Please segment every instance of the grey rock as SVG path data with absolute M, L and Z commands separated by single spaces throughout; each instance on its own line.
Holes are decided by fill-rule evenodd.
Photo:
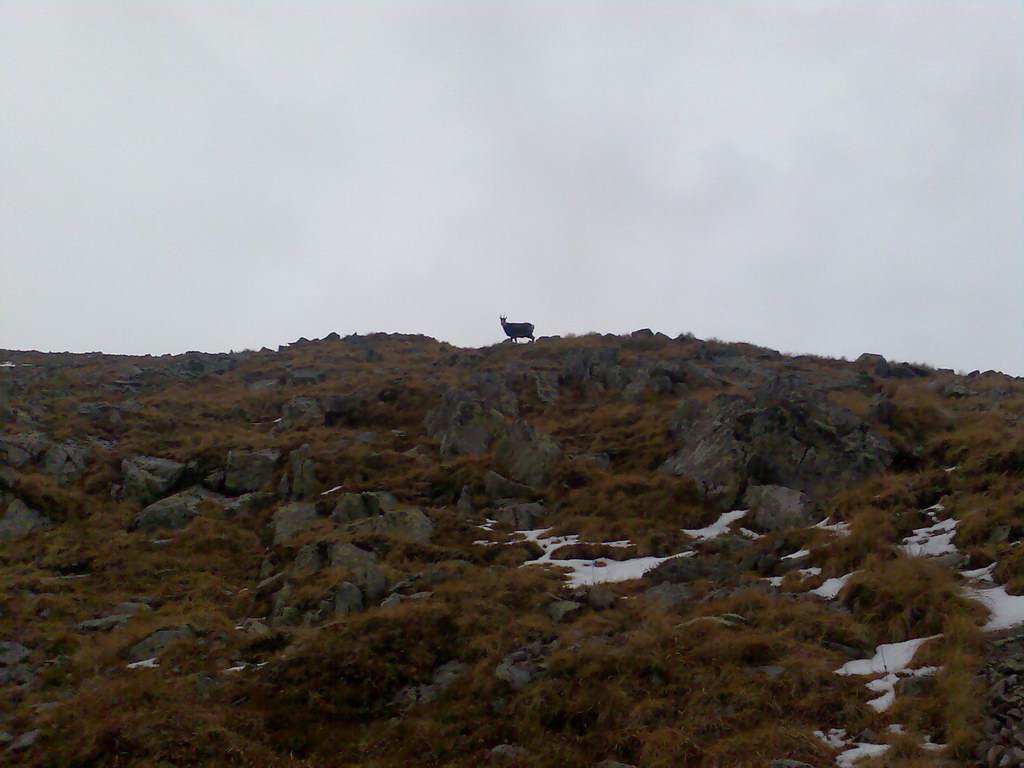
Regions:
M 737 565 L 723 558 L 716 556 L 679 556 L 667 560 L 645 574 L 644 580 L 655 585 L 665 583 L 679 584 L 702 578 L 718 581 L 729 579 L 738 574 L 739 570 Z
M 709 501 L 730 509 L 738 503 L 748 485 L 779 485 L 805 492 L 815 498 L 826 496 L 890 467 L 897 452 L 880 433 L 798 377 L 782 375 L 755 392 L 752 401 L 737 395 L 720 395 L 713 401 L 709 410 L 689 431 L 684 448 L 662 465 L 661 471 L 690 478 Z
M 694 597 L 693 592 L 684 585 L 665 582 L 652 587 L 643 592 L 641 596 L 644 600 L 656 606 L 663 611 L 678 611 L 692 604 Z
M 465 484 L 462 489 L 456 504 L 456 510 L 460 516 L 467 517 L 473 515 L 475 511 L 472 495 L 472 491 L 469 485 Z
M 308 368 L 299 368 L 301 369 L 290 370 L 285 373 L 284 378 L 285 382 L 289 385 L 297 386 L 302 385 L 311 385 L 319 383 L 326 379 L 326 374 L 320 370 Z
M 548 604 L 546 611 L 550 619 L 557 623 L 562 623 L 574 619 L 582 612 L 583 604 L 574 601 L 557 599 Z
M 512 744 L 502 744 L 492 748 L 489 752 L 489 758 L 493 761 L 505 764 L 519 764 L 524 762 L 529 755 L 528 750 L 521 746 Z
M 508 377 L 505 373 L 493 371 L 475 372 L 470 378 L 466 387 L 478 394 L 481 399 L 504 416 L 512 418 L 517 418 L 519 409 L 518 400 L 514 392 L 509 388 Z
M 287 542 L 296 534 L 313 526 L 319 519 L 314 504 L 299 502 L 292 502 L 282 506 L 272 515 L 271 524 L 273 535 L 273 544 L 279 545 Z
M 548 404 L 552 404 L 558 401 L 560 394 L 558 372 L 550 371 L 536 371 L 534 375 L 535 379 L 537 397 L 543 403 Z
M 5 464 L 17 468 L 37 460 L 48 450 L 52 443 L 46 435 L 37 431 L 28 431 L 17 434 L 0 434 L 0 464 Z
M 526 421 L 518 420 L 496 441 L 495 460 L 500 470 L 515 481 L 531 486 L 542 486 L 550 479 L 561 458 L 561 450 L 552 438 L 539 432 Z
M 580 594 L 583 601 L 587 606 L 595 610 L 605 610 L 611 607 L 617 602 L 618 598 L 615 594 L 604 588 L 596 586 L 590 586 L 583 588 Z
M 344 523 L 354 522 L 374 517 L 394 509 L 399 505 L 392 493 L 382 492 L 343 493 L 338 495 L 334 509 L 329 518 L 335 522 Z
M 122 475 L 122 498 L 144 506 L 165 496 L 178 488 L 186 473 L 186 464 L 169 459 L 147 456 L 132 456 L 123 460 L 121 465 Z
M 272 481 L 282 451 L 275 449 L 251 450 L 237 449 L 228 452 L 226 465 L 225 488 L 227 492 L 236 495 L 260 490 Z
M 807 526 L 819 513 L 819 507 L 816 502 L 803 492 L 777 485 L 752 485 L 747 488 L 742 504 L 753 511 L 753 523 L 755 528 L 762 531 L 770 531 L 799 526 Z
M 495 517 L 498 522 L 510 526 L 516 530 L 529 530 L 536 529 L 540 520 L 548 514 L 543 504 L 536 502 L 523 503 L 508 505 L 500 508 L 495 512 Z
M 562 366 L 559 376 L 560 383 L 572 386 L 577 386 L 587 389 L 620 389 L 628 384 L 631 377 L 629 372 L 619 364 L 619 350 L 615 347 L 585 347 L 568 350 L 562 357 Z
M 318 400 L 309 397 L 297 396 L 288 401 L 282 408 L 282 418 L 288 426 L 299 427 L 309 427 L 322 424 L 324 420 L 324 413 Z
M 360 532 L 366 532 L 379 534 L 402 541 L 424 544 L 430 543 L 434 528 L 434 524 L 426 514 L 419 508 L 408 508 L 388 511 L 378 516 L 353 524 L 353 529 Z
M 68 485 L 81 476 L 85 469 L 90 452 L 89 446 L 68 440 L 49 448 L 43 458 L 43 471 L 56 479 L 59 485 Z
M 579 454 L 574 457 L 575 461 L 580 462 L 593 468 L 602 471 L 611 471 L 612 467 L 611 459 L 607 453 L 602 452 L 598 453 L 591 453 Z
M 7 686 L 12 686 L 22 689 L 29 688 L 35 686 L 37 682 L 37 678 L 34 672 L 27 664 L 21 663 L 12 665 L 0 667 L 0 687 Z
M 282 480 L 279 490 L 280 494 L 296 499 L 312 496 L 320 490 L 321 486 L 315 472 L 315 467 L 311 457 L 311 449 L 308 443 L 290 452 L 288 460 L 288 470 Z
M 316 574 L 323 568 L 324 562 L 319 550 L 319 545 L 315 543 L 311 543 L 302 547 L 297 554 L 290 573 L 293 578 L 301 579 L 307 578 Z
M 261 491 L 257 491 L 232 498 L 225 498 L 220 502 L 224 505 L 225 517 L 250 516 L 269 507 L 277 501 L 277 497 L 272 493 Z
M 115 614 L 83 621 L 76 625 L 76 630 L 83 632 L 98 632 L 109 631 L 115 628 L 120 628 L 133 618 L 132 614 L 125 613 L 123 614 Z
M 21 644 L 13 641 L 0 642 L 0 664 L 5 666 L 10 665 L 17 664 L 28 658 L 31 652 L 28 648 Z
M 352 583 L 361 590 L 368 604 L 378 604 L 384 594 L 386 585 L 384 576 L 373 553 L 361 549 L 350 543 L 336 543 L 330 549 L 329 558 L 331 566 L 347 570 L 351 575 Z
M 428 412 L 423 423 L 429 436 L 441 442 L 440 450 L 443 456 L 464 455 L 479 455 L 487 452 L 495 440 L 506 428 L 504 417 L 480 396 L 475 393 L 459 389 L 446 390 L 438 407 Z
M 151 634 L 128 650 L 128 658 L 133 662 L 141 661 L 147 659 L 157 657 L 169 646 L 178 641 L 195 639 L 195 634 L 191 627 L 186 625 L 181 627 L 162 629 Z
M 535 494 L 532 488 L 524 484 L 513 481 L 493 471 L 489 470 L 484 476 L 483 480 L 485 492 L 492 500 L 505 499 L 527 500 L 534 498 Z
M 224 498 L 199 486 L 175 494 L 147 506 L 138 512 L 128 527 L 130 531 L 138 530 L 144 532 L 150 532 L 163 529 L 176 530 L 183 528 L 194 518 L 200 515 L 205 502 L 221 503 Z
M 0 542 L 21 538 L 35 531 L 43 530 L 53 526 L 49 520 L 20 500 L 0 492 L 0 509 L 4 509 L 0 517 Z
M 942 392 L 944 397 L 949 398 L 960 398 L 965 397 L 970 393 L 965 386 L 955 382 L 949 382 L 944 387 Z
M 334 601 L 334 614 L 336 618 L 341 618 L 359 610 L 363 609 L 363 596 L 362 592 L 356 585 L 351 582 L 344 582 L 340 584 L 335 592 Z
M 37 729 L 23 733 L 12 741 L 7 748 L 9 752 L 14 752 L 23 751 L 32 747 L 37 743 L 41 734 L 41 730 Z
M 673 436 L 680 442 L 685 442 L 694 426 L 707 411 L 707 406 L 699 401 L 687 398 L 683 398 L 677 405 L 673 416 L 672 427 Z

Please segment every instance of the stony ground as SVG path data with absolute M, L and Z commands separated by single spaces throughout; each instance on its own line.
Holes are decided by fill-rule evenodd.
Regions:
M 1023 764 L 1024 732 L 1017 682 L 1024 655 L 1024 485 L 1024 382 L 995 372 L 959 373 L 867 355 L 851 362 L 642 331 L 627 337 L 589 336 L 467 350 L 410 335 L 332 336 L 272 350 L 149 358 L 0 351 L 0 765 L 61 766 L 712 766 L 1006 766 Z

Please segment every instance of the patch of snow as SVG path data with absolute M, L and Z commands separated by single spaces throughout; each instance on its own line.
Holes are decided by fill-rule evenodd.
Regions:
M 223 674 L 235 673 L 246 669 L 248 665 L 245 662 L 240 664 L 223 670 Z
M 847 745 L 848 741 L 845 729 L 830 729 L 827 734 L 821 731 L 815 731 L 812 733 L 827 745 L 837 749 L 842 749 Z
M 0 368 L 18 367 L 17 366 L 17 364 L 13 362 L 9 361 L 5 361 L 5 362 L 0 363 Z
M 493 530 L 493 526 L 497 524 L 497 520 L 487 518 L 484 523 L 478 526 L 481 530 L 492 531 Z
M 834 599 L 845 585 L 846 583 L 856 572 L 852 572 L 839 577 L 829 578 L 818 587 L 809 591 L 814 594 L 829 600 Z
M 873 658 L 853 660 L 846 663 L 835 672 L 840 675 L 866 675 L 886 673 L 896 673 L 906 670 L 920 646 L 930 640 L 940 637 L 939 634 L 896 643 L 884 644 L 877 647 Z
M 840 536 L 846 536 L 850 534 L 850 524 L 842 521 L 834 524 L 829 524 L 830 517 L 814 525 L 815 528 L 832 532 Z
M 132 663 L 126 665 L 126 669 L 151 668 L 155 668 L 159 666 L 156 657 L 151 658 Z
M 682 532 L 698 540 L 710 540 L 718 537 L 728 530 L 729 526 L 746 515 L 749 510 L 736 510 L 728 512 L 722 513 L 716 522 L 704 528 L 698 529 L 683 529 Z
M 944 469 L 945 473 L 950 473 L 955 471 L 959 469 L 959 466 L 952 466 Z
M 755 540 L 763 538 L 763 535 L 749 529 L 740 527 L 739 532 L 742 535 Z
M 802 557 L 811 554 L 809 550 L 803 549 L 798 551 L 782 557 L 783 560 L 788 559 L 794 559 Z
M 883 754 L 889 749 L 889 745 L 885 744 L 879 744 L 859 743 L 838 755 L 836 759 L 836 764 L 837 768 L 850 768 L 856 763 L 865 758 L 878 756 Z
M 335 492 L 343 488 L 343 485 L 339 485 L 325 491 L 320 494 L 321 496 L 325 496 Z
M 895 686 L 901 677 L 920 677 L 929 676 L 938 671 L 939 667 L 925 667 L 913 670 L 905 670 L 900 674 L 890 673 L 880 678 L 871 681 L 866 684 L 867 689 L 883 694 L 867 702 L 868 705 L 878 712 L 886 711 L 895 701 Z
M 991 611 L 991 616 L 988 622 L 982 627 L 983 631 L 995 631 L 1005 629 L 1024 622 L 1024 596 L 1011 595 L 1007 593 L 1004 586 L 998 585 L 987 589 L 966 588 L 965 593 L 969 598 L 976 599 Z
M 821 568 L 817 567 L 810 567 L 808 568 L 800 569 L 799 573 L 802 577 L 813 576 L 821 575 Z M 775 587 L 779 587 L 786 576 L 772 577 L 768 577 L 766 580 Z
M 899 548 L 908 555 L 922 557 L 943 555 L 958 552 L 952 541 L 955 535 L 957 520 L 950 518 L 939 522 L 931 526 L 917 529 L 910 535 L 904 538 Z
M 569 569 L 568 584 L 572 587 L 590 584 L 624 581 L 641 577 L 649 570 L 663 562 L 679 555 L 672 555 L 664 557 L 641 557 L 618 561 L 606 558 L 586 559 L 555 559 L 551 556 L 556 550 L 564 546 L 580 543 L 580 536 L 574 535 L 547 537 L 543 535 L 552 529 L 537 529 L 516 531 L 524 540 L 536 542 L 543 550 L 543 555 L 522 565 L 555 565 Z M 692 556 L 694 552 L 684 552 L 682 556 Z M 629 546 L 628 542 L 619 546 Z
M 969 580 L 991 580 L 995 564 L 995 563 L 983 568 L 961 571 L 962 576 Z

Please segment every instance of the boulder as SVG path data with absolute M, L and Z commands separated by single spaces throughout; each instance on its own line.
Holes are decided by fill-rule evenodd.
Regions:
M 158 630 L 130 648 L 127 655 L 132 662 L 136 662 L 157 657 L 171 644 L 180 640 L 190 640 L 195 638 L 195 634 L 191 627 L 186 625 L 176 628 L 170 628 Z
M 236 495 L 260 490 L 272 480 L 282 451 L 275 449 L 252 450 L 236 449 L 228 451 L 225 479 L 225 488 L 227 492 Z
M 617 347 L 608 346 L 595 348 L 587 347 L 571 349 L 562 356 L 562 366 L 559 376 L 560 383 L 572 386 L 601 389 L 620 389 L 628 384 L 631 379 L 631 373 L 619 364 L 619 351 Z
M 138 530 L 144 532 L 150 532 L 162 529 L 177 530 L 185 527 L 190 521 L 201 513 L 201 507 L 204 502 L 211 501 L 221 505 L 224 499 L 220 495 L 200 487 L 195 487 L 170 496 L 147 506 L 138 512 L 128 527 L 129 531 Z
M 397 540 L 423 544 L 429 544 L 434 528 L 434 524 L 426 514 L 419 508 L 409 508 L 387 511 L 382 514 L 354 524 L 354 529 L 359 532 L 380 534 Z
M 311 397 L 297 396 L 288 401 L 282 408 L 282 418 L 288 426 L 299 427 L 309 427 L 322 424 L 324 420 L 324 414 L 318 401 Z
M 890 467 L 897 453 L 891 444 L 872 427 L 796 376 L 781 376 L 754 393 L 752 400 L 736 395 L 720 395 L 687 432 L 683 449 L 660 466 L 661 471 L 690 478 L 709 501 L 731 509 L 740 501 L 748 485 L 777 485 L 801 491 L 820 499 Z
M 540 401 L 546 404 L 554 404 L 559 398 L 560 394 L 558 373 L 554 371 L 536 371 L 534 374 L 537 396 Z
M 747 488 L 742 504 L 753 511 L 753 523 L 755 528 L 762 531 L 772 531 L 784 528 L 809 525 L 820 510 L 818 504 L 805 493 L 787 487 L 772 485 L 752 485 Z
M 394 509 L 399 505 L 392 493 L 382 492 L 345 493 L 338 496 L 334 509 L 329 518 L 335 522 L 344 523 L 354 522 L 377 516 Z
M 121 495 L 123 499 L 134 502 L 141 506 L 150 504 L 175 490 L 183 480 L 186 472 L 186 465 L 170 459 L 136 455 L 124 459 L 121 464 L 122 478 Z
M 496 520 L 500 523 L 511 526 L 514 530 L 530 530 L 538 528 L 538 521 L 546 515 L 546 510 L 543 504 L 534 502 L 512 504 L 499 508 L 495 514 Z
M 37 431 L 29 431 L 13 435 L 5 434 L 0 434 L 0 464 L 5 464 L 16 468 L 38 459 L 48 450 L 52 443 L 46 435 Z
M 500 470 L 516 481 L 531 486 L 542 486 L 549 480 L 561 458 L 562 453 L 556 442 L 550 437 L 540 433 L 524 419 L 515 422 L 497 442 L 495 454 L 495 460 Z
M 576 617 L 582 612 L 583 604 L 578 602 L 560 599 L 556 599 L 547 605 L 546 611 L 550 619 L 557 623 L 561 623 L 569 621 Z
M 298 499 L 312 496 L 320 490 L 321 486 L 315 472 L 315 467 L 311 457 L 311 449 L 308 443 L 299 448 L 289 452 L 288 469 L 279 486 L 278 490 L 280 495 Z
M 670 558 L 644 574 L 644 581 L 656 585 L 665 583 L 680 584 L 698 579 L 709 579 L 717 581 L 733 578 L 739 571 L 737 565 L 719 556 L 683 556 Z
M 684 585 L 666 582 L 650 588 L 641 594 L 642 599 L 656 606 L 663 611 L 679 611 L 693 602 L 694 596 L 693 592 Z
M 479 455 L 487 452 L 496 438 L 505 430 L 505 421 L 501 414 L 475 393 L 459 389 L 449 389 L 444 393 L 440 404 L 426 415 L 424 425 L 429 436 L 441 442 L 441 452 L 443 456 L 464 455 Z
M 361 590 L 352 582 L 344 582 L 338 586 L 334 596 L 334 612 L 335 618 L 341 618 L 349 614 L 357 611 L 363 609 L 363 595 Z
M 367 603 L 374 604 L 378 603 L 384 595 L 386 584 L 384 576 L 373 553 L 361 549 L 350 543 L 336 543 L 330 549 L 329 558 L 331 566 L 344 569 L 351 574 L 351 581 L 361 592 L 365 597 Z M 347 599 L 351 601 L 352 595 L 350 589 Z
M 29 534 L 34 531 L 48 528 L 53 525 L 49 520 L 20 500 L 0 492 L 0 507 L 3 511 L 0 517 L 0 542 L 17 539 Z
M 471 376 L 466 387 L 476 393 L 482 400 L 504 416 L 515 419 L 518 415 L 519 406 L 517 397 L 509 386 L 508 377 L 505 373 L 494 371 L 476 372 Z
M 12 641 L 4 641 L 0 643 L 0 665 L 6 666 L 21 663 L 30 656 L 30 650 L 22 644 Z
M 322 371 L 309 368 L 299 368 L 301 369 L 290 370 L 285 373 L 284 378 L 285 382 L 289 385 L 297 386 L 304 385 L 311 385 L 319 383 L 326 379 L 326 374 Z
M 492 500 L 505 499 L 512 499 L 523 500 L 532 499 L 535 495 L 534 491 L 529 486 L 515 482 L 493 471 L 489 470 L 484 476 L 483 480 L 485 492 Z
M 59 485 L 68 485 L 83 474 L 90 451 L 89 447 L 71 440 L 67 440 L 48 449 L 43 458 L 43 471 L 56 479 Z
M 299 502 L 292 502 L 282 506 L 272 515 L 271 524 L 273 532 L 273 545 L 279 545 L 285 543 L 296 534 L 313 526 L 319 519 L 314 504 Z
M 295 560 L 291 569 L 290 573 L 293 578 L 302 579 L 307 578 L 314 575 L 320 571 L 324 565 L 323 558 L 320 553 L 320 546 L 316 543 L 311 543 L 302 547 L 296 555 Z

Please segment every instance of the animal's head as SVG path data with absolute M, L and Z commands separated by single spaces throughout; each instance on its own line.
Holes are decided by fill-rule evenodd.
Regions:
M 507 316 L 502 315 L 499 319 L 500 319 L 500 324 L 505 325 L 507 320 Z

